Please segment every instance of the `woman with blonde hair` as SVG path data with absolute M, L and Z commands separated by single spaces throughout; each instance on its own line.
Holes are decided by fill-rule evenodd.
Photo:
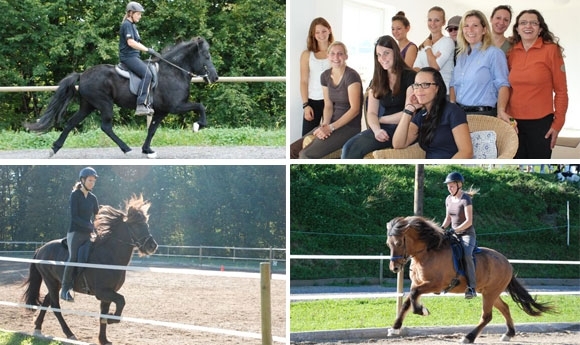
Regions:
M 509 122 L 509 116 L 506 112 L 509 95 L 508 69 L 505 54 L 493 44 L 491 29 L 486 17 L 481 11 L 472 10 L 465 13 L 461 21 L 457 40 L 458 48 L 457 60 L 450 83 L 449 97 L 451 102 L 456 102 L 467 114 L 479 114 L 497 116 Z

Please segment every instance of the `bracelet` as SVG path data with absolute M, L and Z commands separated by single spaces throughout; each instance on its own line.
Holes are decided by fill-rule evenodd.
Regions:
M 308 105 L 309 107 L 309 102 L 307 101 L 308 102 L 304 102 L 302 105 L 302 107 L 303 109 L 307 107 Z
M 431 49 L 432 49 L 432 46 L 424 46 L 424 50 Z
M 332 125 L 334 124 L 330 124 L 329 127 L 331 131 L 332 134 L 335 130 L 334 126 Z
M 407 109 L 404 109 L 403 112 L 404 113 L 409 115 L 414 116 L 414 112 L 411 111 Z

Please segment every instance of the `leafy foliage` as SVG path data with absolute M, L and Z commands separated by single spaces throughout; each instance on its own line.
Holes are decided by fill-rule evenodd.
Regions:
M 83 71 L 92 66 L 105 63 L 114 64 L 118 61 L 118 32 L 127 1 L 88 0 L 84 1 L 50 0 L 5 0 L 0 3 L 3 19 L 0 32 L 7 42 L 0 47 L 0 79 L 2 86 L 32 86 L 55 85 L 68 74 L 74 71 Z M 220 76 L 285 76 L 285 2 L 274 0 L 191 1 L 183 0 L 149 0 L 141 2 L 147 11 L 138 25 L 144 44 L 159 51 L 178 42 L 197 36 L 204 36 L 211 45 L 212 58 Z M 191 99 L 207 105 L 209 125 L 227 127 L 251 126 L 265 128 L 280 128 L 285 126 L 285 83 L 255 83 L 251 85 L 243 83 L 222 83 L 212 87 L 205 87 L 200 84 L 192 85 Z M 34 120 L 40 116 L 52 93 L 33 92 L 19 93 L 0 94 L 0 106 L 3 111 L 0 129 L 20 130 L 22 122 Z M 175 128 L 181 128 L 192 123 L 190 114 L 169 116 L 164 124 Z M 133 112 L 119 111 L 115 124 L 134 124 Z
M 389 250 L 386 246 L 385 224 L 394 217 L 412 215 L 414 195 L 414 165 L 293 165 L 290 170 L 291 178 L 290 196 L 291 242 L 291 254 L 330 255 L 388 255 Z M 480 190 L 474 198 L 474 224 L 477 234 L 478 245 L 495 249 L 512 259 L 563 260 L 579 260 L 580 202 L 577 185 L 558 183 L 553 175 L 523 173 L 512 167 L 490 170 L 465 166 L 438 165 L 425 167 L 424 216 L 441 223 L 445 214 L 444 201 L 449 192 L 442 182 L 450 171 L 460 171 L 466 178 L 466 188 L 473 187 Z M 310 279 L 378 276 L 379 263 L 375 261 L 357 260 L 291 260 L 291 279 Z M 578 267 L 571 265 L 538 268 L 531 265 L 516 265 L 519 276 L 578 278 Z M 570 248 L 566 246 L 566 204 L 569 200 L 572 233 Z M 389 277 L 391 273 L 387 269 L 384 276 Z
M 191 245 L 257 247 L 285 247 L 285 166 L 98 166 L 99 179 L 94 191 L 101 205 L 107 204 L 118 208 L 133 194 L 141 194 L 152 203 L 150 222 L 151 231 L 160 244 L 173 245 Z M 64 236 L 68 230 L 70 220 L 68 214 L 68 197 L 82 167 L 54 165 L 50 166 L 0 166 L 0 241 L 45 241 Z

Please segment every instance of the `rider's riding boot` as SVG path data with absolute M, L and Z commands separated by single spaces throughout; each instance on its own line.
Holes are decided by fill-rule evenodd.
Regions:
M 149 108 L 144 104 L 138 104 L 136 108 L 135 115 L 139 116 L 148 115 L 152 114 L 152 110 Z
M 471 299 L 477 296 L 476 290 L 470 287 L 467 287 L 465 291 L 465 299 Z
M 60 297 L 62 300 L 70 302 L 74 302 L 74 298 L 71 296 L 70 291 L 72 288 L 72 276 L 74 268 L 74 267 L 69 266 L 65 266 L 65 268 L 63 276 L 63 282 Z

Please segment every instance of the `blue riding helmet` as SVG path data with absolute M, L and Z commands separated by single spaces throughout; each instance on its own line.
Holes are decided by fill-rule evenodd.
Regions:
M 464 179 L 462 175 L 458 172 L 452 172 L 448 174 L 444 182 L 446 184 L 452 182 L 459 182 L 464 183 Z
M 99 178 L 98 177 L 96 170 L 90 167 L 86 167 L 81 170 L 79 174 L 79 180 L 84 179 L 90 176 L 94 176 L 95 178 Z

